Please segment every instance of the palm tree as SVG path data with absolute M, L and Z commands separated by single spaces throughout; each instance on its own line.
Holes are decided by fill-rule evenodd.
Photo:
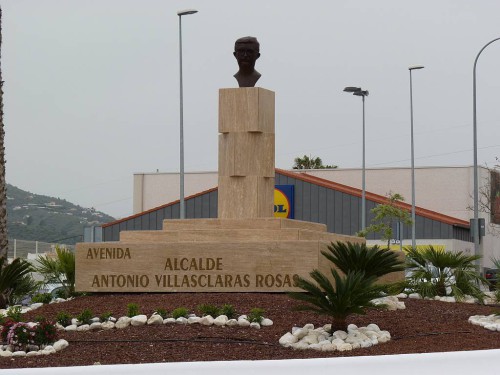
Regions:
M 337 242 L 328 246 L 328 251 L 322 251 L 322 254 L 329 260 L 339 269 L 346 274 L 351 271 L 363 271 L 366 277 L 372 277 L 379 278 L 389 273 L 401 271 L 405 270 L 404 261 L 400 260 L 397 253 L 387 249 L 383 249 L 376 246 L 369 248 L 366 244 Z
M 3 119 L 3 83 L 1 71 L 1 56 L 2 34 L 1 24 L 2 14 L 2 10 L 0 7 L 0 258 L 7 258 L 8 248 L 7 221 L 7 209 L 6 205 L 7 199 L 6 191 L 5 168 L 5 152 L 4 141 L 5 135 Z
M 47 283 L 50 282 L 56 281 L 63 286 L 66 298 L 75 295 L 75 255 L 69 250 L 60 247 L 56 247 L 56 259 L 48 256 L 39 256 L 37 260 L 38 264 L 36 271 L 43 275 Z
M 23 278 L 27 276 L 32 270 L 31 265 L 26 261 L 22 259 L 16 257 L 9 265 L 6 257 L 0 257 L 0 308 L 5 308 L 10 301 L 10 297 L 14 292 L 16 288 Z
M 318 169 L 333 168 L 337 168 L 337 166 L 333 165 L 323 165 L 323 163 L 320 157 L 314 157 L 305 155 L 302 157 L 295 157 L 294 162 L 293 169 Z
M 409 275 L 406 280 L 406 286 L 424 297 L 447 296 L 453 296 L 458 300 L 463 300 L 466 294 L 474 297 L 483 302 L 484 294 L 481 290 L 480 284 L 487 285 L 487 281 L 476 271 L 475 262 L 481 257 L 474 255 L 467 255 L 460 251 L 456 253 L 437 248 L 430 245 L 421 251 L 410 247 L 404 249 L 407 253 L 407 270 Z
M 336 270 L 331 269 L 331 273 L 335 282 L 335 287 L 324 274 L 317 270 L 311 271 L 310 276 L 318 285 L 298 276 L 295 285 L 308 293 L 290 291 L 289 295 L 293 298 L 307 303 L 296 308 L 299 310 L 309 310 L 321 315 L 326 315 L 332 317 L 332 324 L 331 331 L 342 330 L 346 330 L 347 326 L 346 320 L 349 315 L 354 314 L 365 314 L 365 309 L 376 306 L 370 301 L 381 296 L 383 287 L 374 284 L 375 277 L 367 277 L 363 271 L 351 271 L 342 278 Z

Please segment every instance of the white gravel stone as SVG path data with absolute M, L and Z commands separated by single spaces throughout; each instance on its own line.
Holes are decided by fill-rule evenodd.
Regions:
M 115 328 L 115 323 L 111 321 L 106 321 L 101 324 L 101 328 L 105 330 L 107 330 Z
M 167 318 L 163 320 L 163 324 L 174 324 L 176 323 L 176 319 L 171 317 L 169 318 Z
M 147 321 L 147 324 L 150 325 L 162 325 L 163 323 L 163 319 L 161 316 L 157 314 L 153 314 Z
M 68 341 L 67 341 L 63 339 L 60 339 L 57 341 L 52 345 L 55 351 L 60 351 L 64 349 L 69 345 Z
M 249 327 L 251 324 L 248 320 L 244 319 L 238 319 L 238 326 L 243 327 Z
M 337 350 L 340 351 L 348 351 L 352 350 L 352 345 L 347 343 L 342 343 L 344 344 L 337 345 Z
M 24 351 L 16 351 L 12 353 L 12 357 L 26 357 L 26 354 L 28 354 Z
M 271 326 L 273 325 L 273 321 L 271 319 L 265 318 L 260 322 L 261 326 L 266 327 Z
M 197 316 L 190 316 L 187 323 L 189 324 L 193 324 L 200 323 L 201 318 Z
M 260 324 L 256 322 L 252 322 L 251 324 L 250 322 L 250 328 L 260 329 L 261 328 Z
M 404 293 L 401 293 L 395 296 L 399 299 L 404 299 L 408 298 L 408 294 Z
M 123 316 L 122 318 L 121 316 L 115 324 L 115 328 L 120 329 L 122 329 L 127 327 L 130 325 L 131 319 L 130 317 Z
M 349 324 L 347 328 L 347 331 L 348 333 L 353 331 L 357 331 L 358 329 L 358 327 L 357 326 L 353 324 Z
M 314 330 L 314 325 L 312 324 L 305 324 L 303 328 L 307 330 Z
M 142 314 L 141 314 L 131 318 L 130 324 L 133 326 L 142 326 L 146 324 L 148 319 L 146 315 Z
M 89 328 L 91 330 L 98 330 L 102 328 L 102 323 L 98 322 L 95 322 L 91 324 Z
M 81 323 L 77 320 L 79 319 L 73 318 L 71 320 L 71 324 L 74 325 L 78 325 Z
M 211 315 L 207 315 L 202 317 L 201 316 L 199 323 L 206 326 L 210 326 L 213 325 L 214 321 L 214 319 Z
M 0 357 L 12 357 L 12 352 L 8 350 L 4 350 L 0 351 Z
M 289 332 L 286 333 L 286 334 L 282 336 L 279 340 L 279 344 L 285 347 L 287 347 L 294 343 L 295 343 L 299 340 L 298 339 L 296 336 Z
M 348 335 L 347 332 L 340 330 L 338 330 L 334 332 L 332 336 L 339 339 L 344 340 L 346 339 Z
M 88 324 L 84 324 L 79 326 L 76 328 L 76 331 L 82 332 L 84 331 L 88 331 L 90 330 L 90 326 Z
M 33 310 L 40 308 L 42 305 L 43 307 L 43 303 L 34 303 L 30 305 L 30 308 Z
M 55 326 L 57 330 L 61 331 L 66 329 L 65 328 L 65 327 L 60 324 L 61 323 L 56 322 Z
M 187 318 L 183 317 L 180 317 L 176 319 L 176 323 L 179 324 L 187 324 Z
M 408 298 L 413 299 L 422 299 L 422 296 L 420 294 L 416 293 L 412 293 L 408 295 Z
M 225 315 L 220 315 L 214 319 L 214 325 L 219 326 L 224 326 L 228 320 L 227 316 Z
M 231 327 L 238 326 L 238 321 L 235 319 L 229 319 L 226 324 L 226 326 Z

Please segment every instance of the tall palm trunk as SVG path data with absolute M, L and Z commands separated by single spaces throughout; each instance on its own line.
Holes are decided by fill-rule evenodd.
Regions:
M 8 248 L 7 221 L 7 209 L 6 205 L 7 201 L 6 190 L 5 165 L 5 152 L 4 141 L 5 135 L 3 117 L 3 84 L 1 68 L 1 57 L 2 35 L 2 29 L 1 25 L 2 15 L 2 10 L 0 7 L 0 257 L 7 258 Z M 8 262 L 4 262 L 5 265 Z

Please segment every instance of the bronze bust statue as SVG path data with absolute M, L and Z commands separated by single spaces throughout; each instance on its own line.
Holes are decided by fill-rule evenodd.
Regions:
M 255 70 L 255 62 L 260 56 L 259 51 L 260 47 L 259 43 L 255 37 L 243 37 L 236 40 L 233 54 L 238 62 L 239 70 L 234 76 L 238 82 L 239 87 L 254 87 L 261 76 L 261 74 Z

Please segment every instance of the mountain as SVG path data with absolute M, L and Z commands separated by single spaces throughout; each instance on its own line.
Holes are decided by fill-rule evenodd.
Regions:
M 84 227 L 97 226 L 115 220 L 113 217 L 98 211 L 93 208 L 85 208 L 62 199 L 27 192 L 7 183 L 7 225 L 9 238 L 15 239 L 72 244 L 82 241 Z

